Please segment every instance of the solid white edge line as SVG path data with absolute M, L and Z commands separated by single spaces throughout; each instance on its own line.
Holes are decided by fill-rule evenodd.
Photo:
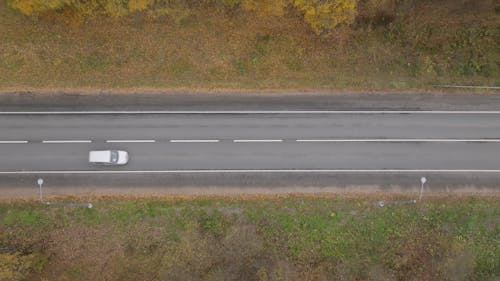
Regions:
M 496 86 L 487 86 L 469 85 L 432 85 L 433 87 L 450 88 L 458 88 L 475 89 L 500 89 L 500 87 Z
M 257 139 L 253 140 L 247 139 L 236 139 L 232 141 L 236 143 L 251 143 L 256 142 L 254 143 L 271 142 L 275 143 L 278 142 L 283 142 L 283 140 L 281 139 L 263 139 L 259 140 Z
M 105 142 L 110 143 L 154 143 L 157 141 L 155 140 L 108 140 Z
M 226 170 L 220 169 L 218 170 L 132 170 L 110 171 L 97 170 L 61 171 L 1 171 L 0 174 L 134 174 L 149 173 L 164 174 L 187 173 L 500 173 L 500 169 L 359 169 L 355 170 L 343 169 L 313 169 L 309 170 L 305 169 L 289 170 L 284 169 L 268 170 L 254 170 L 244 169 Z
M 500 139 L 297 139 L 296 142 L 481 142 L 485 143 L 486 142 L 495 143 L 500 142 Z
M 0 112 L 0 115 L 68 115 L 87 114 L 85 115 L 94 114 L 500 114 L 500 111 L 496 110 L 492 111 L 455 111 L 433 110 L 352 110 L 285 110 L 281 111 L 277 110 L 261 111 L 234 111 L 230 110 L 226 111 L 221 110 L 219 111 L 23 111 L 12 111 Z
M 0 144 L 23 144 L 28 143 L 28 141 L 0 141 Z
M 171 140 L 168 142 L 175 143 L 218 143 L 219 141 L 218 139 L 202 140 L 194 140 L 196 139 L 190 140 L 185 139 L 187 140 L 174 139 L 176 140 Z
M 91 140 L 43 140 L 42 143 L 90 143 L 93 141 Z

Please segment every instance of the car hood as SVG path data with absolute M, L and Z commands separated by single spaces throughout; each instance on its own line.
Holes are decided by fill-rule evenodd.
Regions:
M 127 164 L 129 160 L 129 154 L 125 151 L 118 151 L 119 156 L 117 164 L 122 164 L 120 165 Z

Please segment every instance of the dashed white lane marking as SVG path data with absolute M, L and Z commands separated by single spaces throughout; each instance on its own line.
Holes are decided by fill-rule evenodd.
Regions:
M 298 170 L 290 169 L 259 170 L 245 169 L 216 169 L 212 170 L 113 170 L 83 170 L 65 171 L 61 170 L 53 171 L 0 171 L 0 174 L 145 174 L 149 173 L 162 174 L 170 174 L 181 173 L 185 174 L 192 173 L 210 174 L 217 173 L 383 173 L 462 173 L 500 173 L 500 169 L 406 169 L 331 169 L 296 169 Z
M 43 140 L 42 143 L 90 143 L 93 141 L 91 140 Z
M 433 142 L 456 143 L 465 142 L 488 143 L 500 143 L 500 139 L 296 139 L 295 142 L 309 142 L 313 143 L 320 142 L 345 143 L 354 142 L 358 143 L 363 142 Z M 172 143 L 217 143 L 221 141 L 217 139 L 175 139 L 169 141 Z M 278 143 L 283 142 L 283 139 L 234 139 L 233 143 L 264 143 L 269 142 Z M 42 143 L 92 143 L 92 140 L 43 140 Z M 107 143 L 155 143 L 157 140 L 106 140 Z M 0 141 L 0 144 L 25 144 L 30 142 L 24 140 L 22 141 Z
M 270 142 L 274 143 L 278 142 L 282 142 L 284 140 L 280 139 L 236 139 L 232 141 L 236 143 L 257 143 Z
M 203 140 L 199 139 L 176 139 L 174 140 L 170 140 L 171 143 L 217 143 L 221 140 L 215 139 L 207 139 Z
M 108 140 L 105 142 L 110 143 L 154 143 L 157 141 L 155 140 Z
M 296 142 L 471 142 L 492 143 L 496 143 L 500 142 L 500 139 L 297 139 Z
M 306 143 L 309 142 L 313 143 L 322 142 L 343 143 L 347 143 L 351 142 L 355 143 L 366 142 L 432 142 L 457 143 L 464 142 L 487 143 L 500 143 L 500 139 L 296 139 L 295 142 L 302 142 Z M 208 139 L 204 140 L 200 139 L 175 139 L 169 141 L 172 143 L 217 143 L 221 141 L 217 139 Z M 233 143 L 261 143 L 272 142 L 276 143 L 283 142 L 283 139 L 234 139 Z M 92 140 L 43 140 L 42 143 L 92 143 Z M 106 140 L 107 143 L 155 143 L 157 140 Z M 25 144 L 30 142 L 28 141 L 19 141 L 0 141 L 0 144 Z
M 266 110 L 246 111 L 221 110 L 217 111 L 23 111 L 0 111 L 0 115 L 75 115 L 79 114 L 83 115 L 94 114 L 500 114 L 500 111 L 496 110 L 490 111 L 464 111 L 424 110 L 419 111 L 417 110 L 340 110 L 285 110 L 281 111 L 277 110 L 273 110 L 265 111 Z

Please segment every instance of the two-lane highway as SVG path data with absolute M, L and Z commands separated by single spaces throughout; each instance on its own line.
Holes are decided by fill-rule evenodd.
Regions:
M 0 174 L 79 173 L 106 173 L 213 172 L 221 173 L 234 171 L 249 172 L 276 172 L 361 171 L 399 171 L 500 172 L 500 112 L 489 111 L 256 111 L 188 111 L 146 112 L 0 112 Z M 121 149 L 129 151 L 131 156 L 130 164 L 123 167 L 107 167 L 90 165 L 87 161 L 88 151 L 96 149 Z

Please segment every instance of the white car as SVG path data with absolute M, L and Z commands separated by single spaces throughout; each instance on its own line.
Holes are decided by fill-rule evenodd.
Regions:
M 112 165 L 123 165 L 127 164 L 129 159 L 129 155 L 128 152 L 119 150 L 102 150 L 98 151 L 90 151 L 89 154 L 89 163 L 95 164 Z

